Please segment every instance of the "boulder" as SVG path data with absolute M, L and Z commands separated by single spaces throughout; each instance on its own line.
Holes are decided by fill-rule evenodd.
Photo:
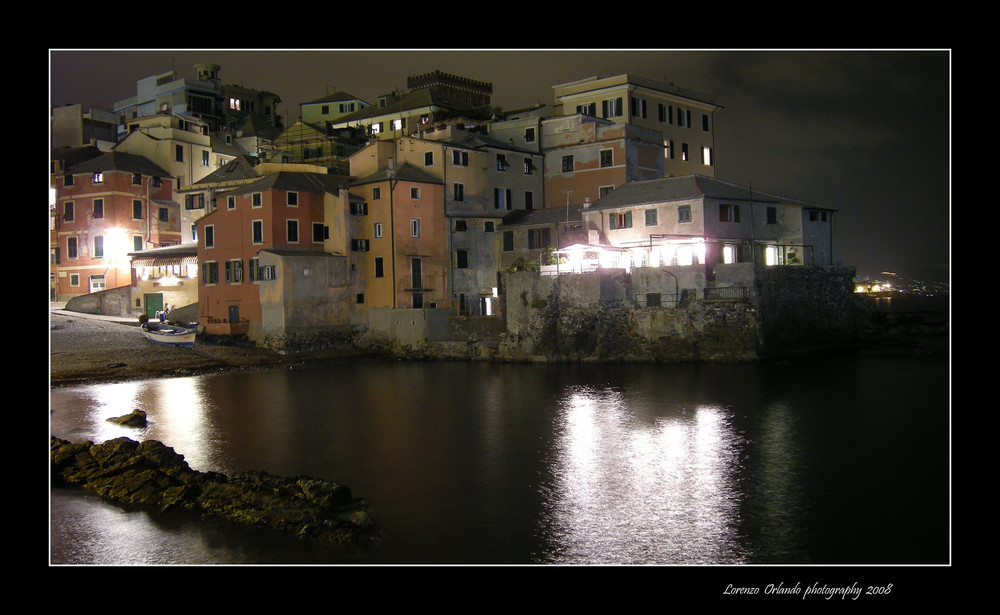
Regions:
M 54 483 L 79 486 L 111 500 L 125 504 L 154 507 L 159 510 L 184 510 L 196 513 L 206 520 L 291 533 L 301 538 L 317 540 L 332 544 L 362 544 L 375 538 L 376 526 L 366 501 L 353 497 L 347 486 L 304 476 L 289 478 L 258 471 L 243 472 L 229 476 L 216 472 L 201 472 L 191 469 L 182 456 L 160 442 L 153 440 L 139 442 L 123 437 L 96 444 L 90 442 L 74 443 L 51 437 L 52 478 Z
M 132 413 L 118 417 L 109 418 L 108 421 L 125 426 L 134 427 L 144 427 L 147 423 L 147 417 L 145 412 L 139 409 L 135 409 Z

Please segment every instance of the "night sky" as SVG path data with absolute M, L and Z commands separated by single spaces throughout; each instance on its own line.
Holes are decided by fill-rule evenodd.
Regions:
M 843 263 L 866 275 L 886 271 L 930 281 L 947 281 L 950 275 L 951 53 L 948 49 L 886 50 L 661 51 L 657 50 L 498 50 L 188 51 L 50 50 L 50 97 L 52 105 L 79 104 L 111 108 L 114 102 L 134 95 L 138 79 L 173 70 L 183 77 L 195 78 L 194 64 L 207 61 L 219 64 L 221 81 L 276 93 L 282 100 L 279 112 L 290 126 L 298 117 L 298 105 L 341 89 L 374 104 L 378 96 L 397 88 L 405 92 L 407 76 L 438 70 L 493 83 L 492 103 L 508 111 L 553 101 L 551 86 L 588 77 L 629 73 L 674 84 L 711 96 L 724 108 L 715 115 L 716 177 L 840 211 L 835 217 Z

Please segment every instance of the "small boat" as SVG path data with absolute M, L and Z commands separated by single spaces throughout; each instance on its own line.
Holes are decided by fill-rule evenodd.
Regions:
M 159 344 L 193 347 L 197 331 L 196 327 L 186 328 L 154 322 L 148 322 L 140 326 L 143 334 L 149 341 Z

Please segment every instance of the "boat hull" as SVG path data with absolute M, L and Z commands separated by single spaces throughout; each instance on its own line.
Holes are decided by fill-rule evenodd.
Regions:
M 175 327 L 167 327 L 161 326 L 160 328 L 152 329 L 143 328 L 142 331 L 147 340 L 156 344 L 187 347 L 193 347 L 196 335 L 196 329 L 183 329 Z

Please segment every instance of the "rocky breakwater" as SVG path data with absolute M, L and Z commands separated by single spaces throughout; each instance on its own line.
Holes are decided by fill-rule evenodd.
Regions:
M 106 498 L 123 504 L 154 507 L 160 511 L 183 510 L 197 514 L 207 521 L 236 524 L 240 526 L 291 533 L 301 538 L 315 540 L 335 545 L 364 544 L 375 539 L 378 530 L 365 500 L 353 497 L 347 486 L 307 477 L 286 478 L 257 470 L 227 475 L 216 472 L 201 472 L 191 469 L 182 456 L 159 441 L 149 440 L 139 442 L 123 437 L 96 444 L 90 441 L 75 443 L 51 437 L 51 466 L 53 483 L 83 487 Z

